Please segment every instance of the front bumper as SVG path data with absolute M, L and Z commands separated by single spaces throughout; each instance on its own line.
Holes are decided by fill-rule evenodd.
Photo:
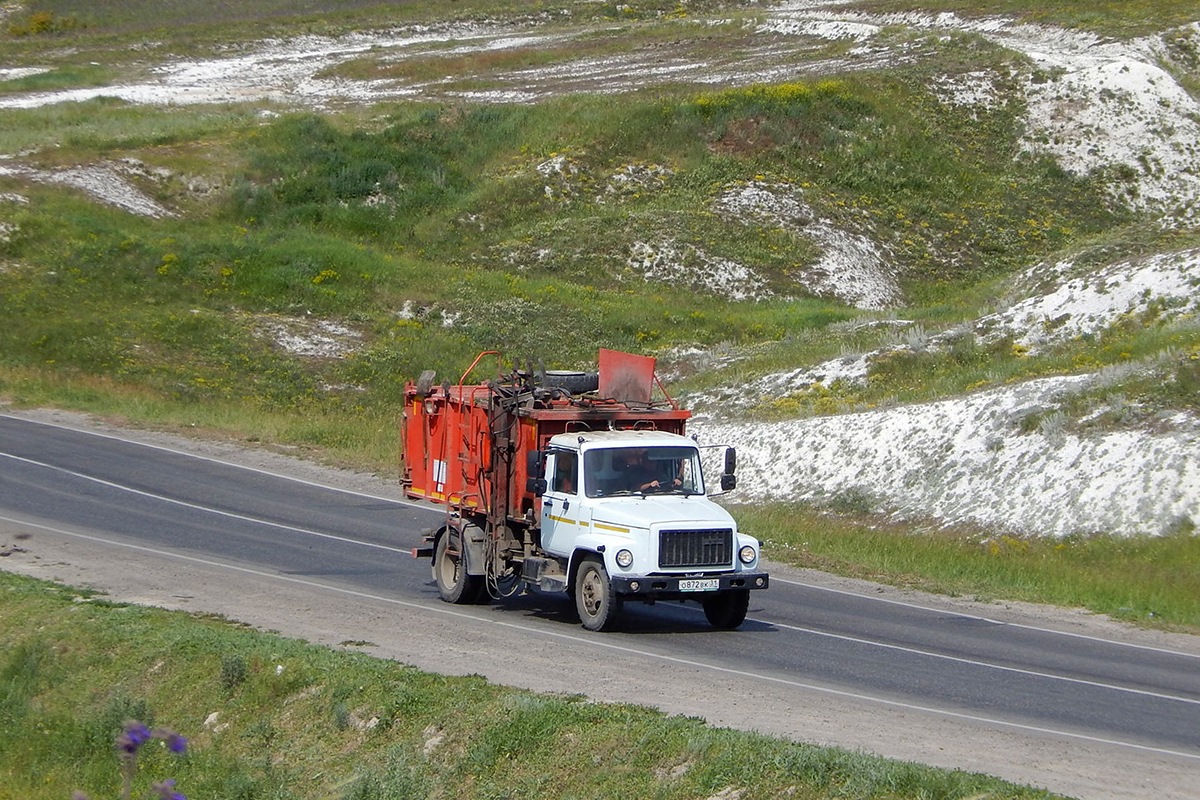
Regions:
M 690 599 L 701 600 L 705 597 L 719 592 L 764 589 L 769 587 L 769 575 L 765 572 L 738 572 L 689 576 L 691 575 L 610 576 L 614 591 L 628 599 L 644 598 L 648 600 L 673 599 Z M 687 582 L 716 581 L 716 586 L 706 586 L 702 589 L 690 588 Z

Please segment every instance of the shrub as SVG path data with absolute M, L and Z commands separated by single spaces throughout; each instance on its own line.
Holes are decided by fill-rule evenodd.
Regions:
M 73 17 L 59 17 L 49 11 L 37 11 L 21 19 L 15 20 L 9 24 L 8 31 L 11 35 L 19 37 L 50 35 L 68 32 L 80 27 L 80 23 Z

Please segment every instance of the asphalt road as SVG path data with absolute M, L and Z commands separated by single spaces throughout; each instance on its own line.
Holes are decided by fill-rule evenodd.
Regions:
M 534 675 L 541 664 L 547 675 L 530 683 L 652 703 L 684 672 L 737 688 L 718 698 L 707 690 L 695 711 L 727 724 L 781 733 L 753 696 L 805 705 L 848 703 L 880 722 L 900 714 L 925 741 L 968 734 L 984 749 L 994 735 L 1022 741 L 1035 752 L 1050 742 L 1067 755 L 1076 747 L 1112 763 L 1144 765 L 1167 782 L 1136 780 L 1123 787 L 1101 778 L 1095 787 L 1033 770 L 1031 782 L 1083 796 L 1183 797 L 1200 784 L 1200 651 L 1002 619 L 982 608 L 960 609 L 857 587 L 840 588 L 788 570 L 774 573 L 771 590 L 753 593 L 749 619 L 737 633 L 712 631 L 695 604 L 628 605 L 620 631 L 591 635 L 570 619 L 564 596 L 534 595 L 478 607 L 450 607 L 438 600 L 426 563 L 408 554 L 442 512 L 381 494 L 368 494 L 107 435 L 0 414 L 0 524 L 37 536 L 67 537 L 77 548 L 108 549 L 135 571 L 143 559 L 168 559 L 199 571 L 227 570 L 255 577 L 245 603 L 260 603 L 265 585 L 392 606 L 438 627 L 439 635 L 474 642 L 453 657 L 477 661 L 451 671 L 493 674 L 489 659 L 512 660 L 511 650 L 557 654 L 569 647 L 584 665 L 608 658 L 665 665 L 667 669 L 633 671 L 619 683 L 647 682 L 628 697 L 615 690 L 612 674 L 575 669 L 572 680 L 556 674 L 560 657 L 534 659 L 517 670 Z M 990 762 L 973 758 L 964 767 L 1020 779 L 1026 771 L 987 768 Z M 867 739 L 858 746 L 888 754 L 892 751 Z M 957 733 L 932 733 L 938 724 L 952 725 Z M 485 632 L 503 628 L 499 646 Z M 885 736 L 905 736 L 902 723 Z M 955 760 L 952 756 L 923 759 L 935 763 Z M 959 750 L 947 741 L 941 752 Z

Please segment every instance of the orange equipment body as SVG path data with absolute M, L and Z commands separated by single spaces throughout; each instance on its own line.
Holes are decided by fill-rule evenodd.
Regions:
M 664 407 L 655 407 L 649 402 L 654 359 L 602 349 L 600 355 L 599 392 L 637 399 L 605 398 L 534 389 L 509 375 L 485 383 L 465 384 L 465 379 L 488 352 L 481 355 L 458 383 L 424 387 L 411 383 L 407 386 L 401 434 L 402 462 L 401 483 L 409 497 L 444 504 L 463 515 L 483 515 L 493 524 L 530 525 L 540 514 L 540 497 L 529 489 L 530 454 L 546 448 L 552 436 L 563 433 L 603 430 L 654 430 L 683 435 L 690 413 L 667 398 Z

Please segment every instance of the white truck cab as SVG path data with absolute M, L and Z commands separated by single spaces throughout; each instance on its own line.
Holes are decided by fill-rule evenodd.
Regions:
M 732 515 L 708 497 L 699 447 L 693 439 L 678 434 L 648 430 L 614 430 L 555 435 L 545 453 L 546 489 L 541 498 L 541 547 L 547 555 L 561 559 L 569 578 L 566 585 L 576 587 L 576 605 L 585 627 L 602 631 L 624 600 L 694 599 L 701 602 L 710 621 L 715 627 L 734 628 L 745 619 L 750 589 L 766 588 L 768 576 L 759 569 L 759 541 L 739 533 Z

